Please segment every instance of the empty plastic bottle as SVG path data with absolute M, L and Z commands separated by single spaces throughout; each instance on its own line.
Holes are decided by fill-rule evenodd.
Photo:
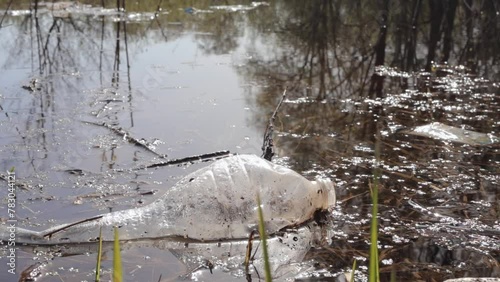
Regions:
M 274 164 L 254 155 L 237 155 L 218 160 L 209 165 L 190 174 L 183 178 L 158 199 L 150 204 L 142 207 L 108 213 L 74 223 L 61 225 L 40 232 L 36 232 L 18 228 L 17 238 L 22 242 L 55 244 L 57 243 L 94 241 L 99 235 L 99 230 L 102 226 L 103 240 L 113 240 L 113 226 L 119 226 L 120 239 L 156 238 L 161 237 L 181 237 L 199 240 L 217 240 L 235 238 L 239 239 L 248 238 L 251 231 L 257 229 L 258 223 L 256 197 L 259 192 L 267 231 L 270 235 L 285 227 L 298 225 L 310 219 L 316 210 L 325 210 L 335 205 L 335 194 L 333 183 L 326 179 L 310 181 L 288 168 Z

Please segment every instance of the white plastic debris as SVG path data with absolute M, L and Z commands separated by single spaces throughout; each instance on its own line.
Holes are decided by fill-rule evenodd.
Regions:
M 288 168 L 274 164 L 254 155 L 239 155 L 225 158 L 214 162 L 210 165 L 186 176 L 156 201 L 143 207 L 109 213 L 79 222 L 57 226 L 41 232 L 34 232 L 18 228 L 18 239 L 24 241 L 51 244 L 69 242 L 82 242 L 95 240 L 99 235 L 99 230 L 102 225 L 103 241 L 113 241 L 113 226 L 119 226 L 120 239 L 171 237 L 179 236 L 200 240 L 242 239 L 247 238 L 252 230 L 256 230 L 258 225 L 256 197 L 259 192 L 267 231 L 270 235 L 285 227 L 296 226 L 312 218 L 315 210 L 327 210 L 335 205 L 335 193 L 332 181 L 325 179 L 310 181 Z
M 467 144 L 472 145 L 488 145 L 500 142 L 499 138 L 491 134 L 482 133 L 446 125 L 438 122 L 434 122 L 426 125 L 418 126 L 411 130 L 406 130 L 402 131 L 402 133 L 426 137 L 436 139 L 459 143 Z

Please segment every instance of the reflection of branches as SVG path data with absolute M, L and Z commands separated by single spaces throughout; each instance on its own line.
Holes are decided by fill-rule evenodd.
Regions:
M 396 2 L 401 6 L 389 6 L 390 0 L 367 3 L 355 9 L 349 9 L 348 4 L 340 1 L 288 1 L 281 3 L 276 21 L 256 24 L 256 29 L 262 29 L 261 25 L 277 25 L 278 32 L 260 41 L 273 42 L 276 47 L 268 52 L 261 52 L 256 48 L 251 60 L 239 71 L 259 84 L 270 86 L 259 93 L 251 93 L 259 98 L 254 101 L 266 112 L 275 107 L 277 85 L 288 84 L 289 102 L 285 103 L 280 120 L 283 124 L 276 142 L 280 142 L 278 148 L 287 150 L 285 154 L 295 158 L 299 155 L 307 159 L 310 154 L 320 154 L 326 147 L 340 151 L 350 148 L 334 138 L 325 136 L 333 133 L 344 137 L 350 143 L 356 140 L 372 141 L 376 128 L 370 120 L 366 121 L 366 112 L 378 113 L 378 118 L 384 120 L 383 111 L 374 104 L 360 104 L 360 106 L 342 103 L 335 104 L 330 102 L 350 97 L 357 103 L 366 99 L 368 94 L 374 98 L 388 95 L 384 90 L 396 85 L 407 87 L 406 78 L 388 80 L 380 76 L 373 76 L 373 65 L 385 65 L 387 61 L 412 69 L 418 62 L 422 68 L 426 63 L 426 54 L 420 51 L 421 61 L 417 60 L 417 47 L 429 42 L 423 35 L 430 36 L 430 23 L 424 20 L 432 16 L 422 0 Z M 442 38 L 448 42 L 435 41 L 441 44 L 431 48 L 440 57 L 446 59 L 455 48 L 451 36 L 451 23 L 458 15 L 451 2 L 439 23 L 439 33 L 432 38 Z M 262 113 L 256 113 L 255 123 L 265 127 L 265 121 Z M 399 123 L 413 124 L 415 120 L 399 121 Z M 393 18 L 398 18 L 400 22 L 392 23 Z M 436 5 L 446 5 L 438 1 L 434 1 Z M 382 21 L 378 21 L 380 12 L 382 12 Z M 321 101 L 326 104 L 316 104 L 315 101 Z M 494 26 L 487 31 L 495 30 Z M 477 28 L 482 31 L 488 28 Z
M 258 58 L 251 61 L 251 67 L 259 78 L 269 77 L 278 82 L 279 77 L 290 84 L 290 94 L 304 92 L 304 95 L 319 100 L 337 100 L 342 97 L 349 96 L 355 93 L 362 93 L 366 79 L 366 62 L 372 57 L 373 49 L 367 46 L 370 40 L 351 37 L 350 33 L 344 32 L 345 26 L 356 29 L 363 33 L 363 27 L 367 23 L 359 24 L 347 23 L 343 21 L 341 8 L 332 1 L 322 1 L 313 3 L 300 1 L 295 1 L 284 7 L 286 18 L 279 20 L 280 45 L 287 47 L 277 49 L 275 60 L 260 62 Z M 349 46 L 361 44 L 358 48 L 354 49 Z M 265 78 L 271 84 L 271 79 Z M 363 87 L 357 88 L 358 84 Z
M 37 46 L 38 50 L 39 72 L 41 74 L 48 72 L 47 74 L 51 74 L 58 70 L 52 69 L 57 65 L 65 67 L 66 66 L 75 66 L 77 63 L 73 55 L 78 55 L 78 53 L 65 47 L 61 36 L 59 36 L 66 23 L 69 23 L 73 30 L 83 33 L 82 29 L 77 26 L 75 22 L 71 19 L 67 21 L 57 17 L 53 18 L 52 23 L 47 32 L 43 32 L 39 17 L 34 17 L 35 25 Z M 54 36 L 56 42 L 55 46 L 51 46 Z M 70 63 L 67 62 L 61 63 L 62 58 L 70 61 Z M 43 39 L 44 33 L 46 37 Z
M 148 27 L 145 31 L 145 32 L 149 30 L 152 25 L 153 22 L 155 22 L 158 26 L 163 38 L 166 40 L 164 41 L 168 41 L 168 37 L 164 30 L 164 29 L 161 23 L 158 18 L 159 17 L 155 15 L 155 17 L 153 21 L 151 21 L 150 25 Z
M 154 14 L 154 18 L 149 24 L 145 31 L 146 32 L 151 28 L 153 23 L 156 23 L 158 26 L 160 30 L 163 37 L 164 37 L 165 41 L 168 41 L 167 35 L 165 33 L 162 26 L 160 21 L 158 19 L 161 9 L 162 0 L 159 0 L 156 10 Z
M 116 30 L 115 43 L 116 41 L 115 48 L 114 57 L 113 72 L 112 85 L 118 88 L 119 84 L 119 80 L 120 56 L 120 41 L 121 43 L 120 37 L 121 21 L 117 21 L 116 24 Z
M 158 16 L 161 10 L 161 8 L 162 0 L 159 0 L 157 7 L 157 8 L 154 15 L 155 15 L 155 18 Z
M 208 54 L 227 54 L 237 48 L 239 36 L 242 32 L 241 27 L 236 24 L 238 22 L 238 18 L 242 15 L 238 13 L 225 13 L 221 14 L 217 13 L 212 14 L 206 14 L 207 18 L 202 25 L 200 25 L 199 31 L 204 32 L 209 34 L 198 35 L 197 38 L 199 42 L 199 48 Z
M 35 25 L 37 32 L 36 34 L 37 36 L 39 63 L 39 70 L 41 75 L 45 69 L 45 67 L 48 63 L 50 69 L 52 65 L 50 56 L 48 48 L 49 48 L 49 44 L 52 33 L 57 26 L 59 19 L 57 18 L 54 19 L 51 26 L 48 31 L 45 43 L 41 42 L 43 41 L 42 34 L 40 26 L 38 16 L 35 19 Z M 58 33 L 60 28 L 57 28 Z M 58 43 L 59 45 L 59 38 Z
M 14 0 L 10 0 L 9 4 L 8 4 L 7 8 L 4 13 L 0 21 L 0 29 L 2 26 L 2 22 L 3 24 L 4 19 L 8 12 L 10 8 L 13 1 Z
M 386 45 L 387 31 L 389 8 L 389 0 L 384 0 L 384 4 L 382 17 L 382 21 L 380 24 L 380 30 L 379 37 L 375 46 L 374 45 L 375 59 L 375 66 L 379 66 L 384 65 L 385 61 Z M 369 92 L 370 97 L 374 98 L 377 97 L 384 97 L 383 88 L 383 84 L 384 78 L 376 74 L 373 74 Z
M 412 70 L 416 54 L 417 32 L 417 21 L 421 9 L 421 5 L 422 1 L 421 0 L 417 0 L 417 2 L 414 7 L 413 12 L 412 20 L 411 24 L 412 30 L 409 36 L 409 39 L 405 40 L 408 42 L 405 45 L 405 49 L 406 65 L 403 65 L 403 70 Z
M 130 66 L 128 45 L 127 28 L 127 23 L 124 19 L 124 21 L 118 21 L 116 24 L 116 37 L 115 54 L 114 59 L 112 85 L 116 88 L 118 88 L 120 84 L 120 48 L 121 41 L 120 34 L 122 25 L 123 27 L 123 39 L 124 43 L 126 60 L 127 74 L 128 96 L 129 107 L 130 113 L 130 126 L 133 127 L 134 125 L 134 121 L 132 109 L 132 90 L 130 72 Z M 117 11 L 126 11 L 125 0 L 117 0 Z

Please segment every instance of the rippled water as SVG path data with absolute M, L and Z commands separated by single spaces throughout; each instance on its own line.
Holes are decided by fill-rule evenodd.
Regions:
M 275 161 L 291 167 L 312 179 L 319 176 L 332 178 L 336 184 L 339 203 L 321 237 L 329 243 L 315 244 L 297 270 L 299 280 L 336 281 L 358 260 L 357 280 L 366 280 L 371 203 L 370 194 L 374 166 L 380 164 L 382 172 L 379 201 L 381 275 L 384 280 L 435 281 L 464 276 L 500 277 L 499 121 L 499 6 L 493 1 L 481 4 L 451 1 L 431 6 L 426 2 L 297 1 L 260 2 L 238 1 L 199 1 L 191 5 L 169 1 L 130 3 L 118 10 L 115 3 L 58 4 L 40 3 L 36 8 L 25 1 L 17 1 L 8 8 L 0 28 L 0 163 L 2 172 L 15 166 L 17 181 L 17 217 L 21 226 L 36 230 L 113 210 L 140 206 L 151 201 L 187 173 L 201 167 L 204 163 L 142 169 L 167 160 L 221 151 L 260 154 L 264 131 L 285 87 L 288 93 L 278 113 L 274 129 Z M 123 246 L 125 276 L 135 281 L 158 281 L 159 276 L 174 280 L 188 272 L 187 278 L 214 281 L 243 280 L 240 266 L 231 264 L 231 259 L 216 261 L 213 274 L 206 268 L 192 272 L 197 260 L 182 264 L 173 253 L 164 250 L 158 242 Z M 40 277 L 42 281 L 91 281 L 95 262 L 94 245 L 65 250 L 75 255 L 59 257 L 62 252 L 24 248 L 18 251 L 16 280 L 29 276 Z M 439 123 L 459 135 L 458 140 L 415 134 L 418 127 Z M 12 281 L 2 258 L 0 280 Z M 0 217 L 7 218 L 5 194 Z M 104 273 L 110 273 L 111 261 L 104 261 Z M 375 160 L 376 143 L 380 145 L 380 160 Z M 7 9 L 10 1 L 0 1 L 0 8 Z

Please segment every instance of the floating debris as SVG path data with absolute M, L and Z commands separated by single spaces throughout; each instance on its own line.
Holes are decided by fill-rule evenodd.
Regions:
M 380 76 L 399 77 L 406 78 L 412 77 L 410 76 L 412 75 L 407 72 L 401 71 L 396 68 L 387 66 L 380 65 L 382 66 L 375 66 L 375 74 L 376 74 Z
M 75 243 L 93 241 L 99 236 L 101 227 L 104 241 L 113 241 L 113 226 L 125 227 L 120 231 L 120 238 L 124 240 L 146 238 L 179 237 L 200 240 L 246 239 L 259 223 L 256 214 L 256 194 L 260 194 L 268 234 L 274 234 L 286 227 L 295 227 L 311 219 L 317 210 L 327 210 L 335 205 L 335 193 L 332 182 L 326 179 L 310 181 L 290 169 L 274 164 L 254 155 L 238 155 L 219 160 L 206 167 L 187 175 L 159 199 L 148 205 L 138 208 L 104 214 L 72 223 L 60 225 L 41 232 L 36 232 L 18 228 L 17 235 L 18 242 L 40 244 Z M 0 238 L 4 240 L 9 237 L 6 226 L 1 226 Z
M 481 133 L 447 125 L 437 122 L 425 125 L 418 126 L 411 130 L 404 130 L 400 132 L 402 133 L 420 136 L 459 143 L 473 145 L 488 145 L 499 142 L 500 140 L 499 138 L 491 134 Z
M 29 10 L 9 10 L 8 12 L 7 10 L 7 15 L 12 16 L 24 16 L 31 15 L 31 11 Z M 5 11 L 0 11 L 0 13 L 5 13 Z
M 143 139 L 137 139 L 131 136 L 129 132 L 120 127 L 118 127 L 108 124 L 104 122 L 101 123 L 88 121 L 81 121 L 84 123 L 104 127 L 110 130 L 119 136 L 123 138 L 123 140 L 127 141 L 130 143 L 143 148 L 161 158 L 165 158 L 168 156 L 165 154 L 160 154 L 155 151 L 156 147 L 154 144 Z M 155 143 L 157 144 L 157 140 L 155 139 Z
M 249 5 L 226 5 L 210 6 L 210 9 L 217 10 L 222 10 L 230 12 L 234 12 L 247 11 L 255 9 L 261 6 L 269 6 L 269 3 L 265 2 L 253 2 Z
M 22 88 L 27 90 L 31 92 L 33 92 L 41 90 L 41 84 L 40 79 L 36 78 L 34 78 L 30 80 L 30 82 L 24 85 L 22 85 Z

